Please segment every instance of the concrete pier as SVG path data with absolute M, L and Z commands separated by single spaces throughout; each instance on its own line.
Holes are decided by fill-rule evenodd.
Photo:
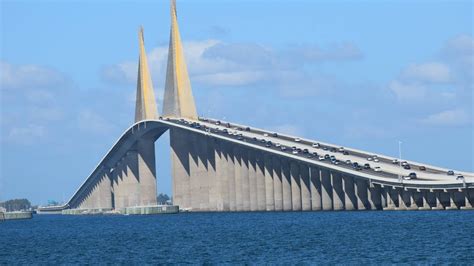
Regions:
M 291 184 L 291 194 L 292 210 L 295 211 L 301 211 L 302 206 L 301 205 L 301 197 L 300 176 L 300 168 L 297 162 L 293 161 L 292 160 L 290 164 Z
M 275 156 L 274 155 L 272 164 L 273 166 L 273 177 L 274 197 L 275 211 L 282 211 L 283 209 L 283 189 L 282 182 L 283 182 L 282 178 L 283 178 L 280 160 L 280 158 Z
M 314 211 L 318 211 L 322 209 L 321 194 L 321 181 L 320 172 L 319 168 L 315 167 L 311 167 L 310 170 L 310 181 L 311 201 L 311 209 Z
M 310 172 L 309 167 L 305 164 L 300 164 L 300 177 L 301 197 L 301 210 L 306 211 L 310 211 L 311 209 L 311 202 L 310 181 Z
M 288 160 L 284 159 L 281 160 L 282 178 L 282 185 L 283 205 L 283 210 L 286 211 L 291 211 L 293 206 L 292 202 L 292 198 L 291 181 L 290 164 Z
M 344 205 L 345 197 L 343 188 L 342 183 L 342 179 L 340 174 L 335 172 L 330 172 L 331 178 L 331 184 L 333 189 L 332 193 L 333 197 L 333 210 L 344 210 Z
M 267 154 L 264 155 L 265 175 L 265 191 L 266 207 L 266 211 L 274 211 L 275 209 L 274 191 L 273 170 L 273 159 L 271 155 Z
M 329 170 L 325 169 L 320 169 L 321 182 L 322 192 L 322 210 L 327 210 L 325 211 L 332 210 L 333 208 L 333 197 L 332 193 L 333 191 L 331 183 L 331 179 Z

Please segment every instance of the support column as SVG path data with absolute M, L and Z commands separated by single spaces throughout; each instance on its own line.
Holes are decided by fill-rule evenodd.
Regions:
M 436 190 L 434 191 L 433 191 L 435 198 L 435 206 L 431 208 L 433 209 L 431 210 L 444 210 L 444 207 L 442 203 L 441 202 L 441 191 L 437 190 Z
M 242 180 L 242 169 L 241 152 L 241 148 L 237 145 L 233 145 L 234 161 L 234 173 L 235 191 L 236 207 L 236 211 L 242 211 L 243 209 Z
M 360 210 L 367 210 L 371 208 L 369 208 L 368 199 L 368 193 L 367 195 L 368 190 L 368 186 L 367 182 L 363 179 L 355 179 L 355 183 L 357 200 L 357 209 Z
M 242 210 L 245 211 L 250 211 L 250 199 L 249 178 L 249 168 L 248 151 L 244 148 L 241 152 L 241 164 L 242 168 L 241 168 L 242 190 Z
M 273 156 L 273 163 L 272 161 L 273 169 L 273 181 L 274 193 L 275 211 L 282 211 L 283 209 L 283 198 L 282 177 L 282 173 L 281 169 L 280 158 L 276 156 Z
M 201 177 L 199 171 L 198 145 L 197 143 L 198 141 L 197 134 L 192 132 L 185 132 L 186 137 L 188 144 L 189 153 L 190 175 L 190 205 L 192 211 L 199 211 L 200 207 L 200 187 Z
M 322 209 L 321 194 L 321 180 L 319 168 L 312 166 L 310 169 L 310 181 L 311 201 L 311 208 L 313 211 L 317 211 Z
M 386 210 L 395 210 L 396 206 L 396 200 L 397 197 L 394 196 L 394 192 L 397 192 L 395 191 L 394 191 L 393 187 L 389 186 L 386 186 L 385 189 L 387 197 L 387 207 L 383 209 Z
M 198 167 L 199 196 L 199 211 L 210 211 L 210 187 L 211 177 L 209 169 L 210 167 L 208 164 L 209 157 L 208 148 L 208 144 L 207 144 L 209 137 L 205 135 L 197 135 L 197 141 Z
M 333 208 L 333 200 L 331 180 L 330 174 L 328 169 L 320 169 L 320 173 L 322 186 L 322 209 L 325 210 L 332 210 Z
M 409 210 L 418 210 L 418 206 L 416 204 L 416 197 L 415 199 L 416 190 L 410 189 L 409 191 L 408 189 L 409 199 L 408 197 L 408 202 L 410 205 Z
M 255 152 L 253 150 L 249 150 L 248 152 L 249 160 L 249 192 L 250 210 L 252 211 L 256 211 L 258 210 L 257 191 L 257 168 Z
M 398 196 L 398 203 L 399 203 L 397 208 L 395 209 L 398 210 L 407 210 L 407 206 L 405 197 L 406 191 L 405 192 L 404 188 L 397 188 Z
M 225 143 L 225 145 L 227 153 L 227 178 L 229 205 L 229 211 L 236 211 L 236 194 L 235 173 L 235 164 L 233 150 L 232 145 L 229 143 Z
M 292 205 L 292 210 L 295 211 L 301 211 L 301 194 L 299 166 L 297 162 L 293 161 L 292 160 L 290 164 L 291 184 Z
M 104 173 L 100 176 L 100 180 L 97 189 L 98 196 L 98 200 L 96 204 L 96 208 L 104 210 L 110 210 L 113 208 L 112 203 L 112 190 L 111 192 L 112 185 L 111 178 L 110 169 L 104 169 Z
M 208 207 L 210 211 L 218 211 L 218 192 L 219 194 L 218 185 L 218 181 L 216 173 L 216 155 L 215 138 L 211 137 L 206 137 L 207 153 L 208 154 L 207 161 L 207 166 L 209 185 L 208 183 L 209 189 L 209 207 Z
M 455 195 L 456 195 L 454 190 L 450 190 L 449 193 L 450 204 L 447 208 L 446 206 L 446 210 L 457 210 L 458 208 Z
M 223 211 L 228 210 L 228 203 L 227 206 L 227 210 L 225 207 L 225 203 L 227 196 L 227 187 L 226 178 L 227 174 L 226 161 L 226 156 L 222 146 L 222 142 L 217 139 L 213 139 L 214 152 L 215 160 L 215 178 L 216 182 L 214 186 L 216 193 L 216 207 L 217 211 Z
M 372 210 L 382 209 L 381 204 L 381 197 L 380 186 L 375 184 L 370 183 L 368 187 L 368 198 L 371 211 Z
M 300 164 L 300 177 L 301 197 L 301 209 L 304 211 L 310 211 L 311 209 L 311 201 L 310 184 L 310 180 L 309 167 L 305 164 Z
M 265 179 L 265 189 L 266 207 L 266 211 L 274 211 L 275 209 L 274 193 L 273 170 L 273 159 L 271 155 L 265 152 L 264 156 L 264 160 L 265 172 L 264 171 Z
M 470 193 L 468 188 L 464 188 L 463 191 L 465 205 L 460 208 L 464 210 L 469 210 L 473 209 L 472 202 L 471 203 Z
M 331 178 L 331 183 L 333 190 L 332 192 L 333 196 L 333 210 L 344 210 L 344 200 L 345 198 L 342 186 L 342 179 L 340 175 L 341 174 L 336 173 L 333 171 L 330 172 Z
M 126 197 L 128 199 L 128 204 L 124 207 L 141 206 L 141 190 L 142 186 L 140 181 L 139 157 L 139 153 L 135 150 L 131 150 L 126 153 L 124 164 L 126 174 L 125 175 L 127 177 L 123 181 L 122 185 L 125 191 Z
M 282 173 L 282 185 L 283 205 L 283 210 L 286 211 L 291 211 L 292 209 L 292 201 L 291 180 L 290 165 L 287 159 L 281 159 Z
M 357 205 L 357 199 L 355 195 L 354 183 L 354 179 L 350 176 L 344 175 L 342 178 L 344 193 L 345 210 L 355 210 Z
M 190 177 L 189 154 L 187 140 L 182 129 L 171 127 L 170 130 L 171 162 L 172 166 L 173 199 L 173 204 L 178 205 L 180 209 L 191 209 L 190 200 Z M 118 197 L 119 191 L 115 190 L 116 198 L 116 204 L 120 205 L 121 199 Z
M 264 164 L 264 160 L 263 156 L 261 152 L 256 152 L 256 166 L 257 173 L 256 171 L 257 187 L 257 209 L 260 211 L 265 211 L 266 209 L 266 202 L 265 183 L 265 178 L 264 171 L 265 173 Z
M 417 209 L 422 210 L 429 210 L 431 209 L 428 203 L 428 191 L 426 190 L 422 190 L 420 191 L 422 200 L 422 206 L 421 206 Z
M 381 208 L 382 210 L 386 208 L 388 203 L 386 190 L 385 191 L 385 187 L 384 185 L 380 185 L 381 202 Z

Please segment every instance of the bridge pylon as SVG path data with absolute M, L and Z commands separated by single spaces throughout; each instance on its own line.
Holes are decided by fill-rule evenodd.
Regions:
M 150 119 L 158 119 L 158 114 L 152 81 L 149 70 L 144 43 L 143 28 L 141 27 L 139 31 L 139 62 L 138 66 L 137 87 L 136 101 L 135 118 L 135 122 Z
M 177 23 L 176 0 L 171 0 L 171 24 L 169 48 L 167 68 L 164 99 L 163 106 L 163 116 L 168 117 L 180 117 L 192 119 L 197 119 L 197 114 L 189 77 L 180 36 L 178 22 Z

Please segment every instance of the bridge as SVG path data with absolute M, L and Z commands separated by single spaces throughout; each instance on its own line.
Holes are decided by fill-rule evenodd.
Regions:
M 163 111 L 160 117 L 158 113 L 144 45 L 143 28 L 139 32 L 139 57 L 135 117 L 135 123 L 124 132 L 65 205 L 41 207 L 39 211 L 50 212 L 69 210 L 80 210 L 119 211 L 129 207 L 156 206 L 156 196 L 157 192 L 154 142 L 169 129 L 172 165 L 173 201 L 181 210 L 196 211 L 307 211 L 330 210 L 418 210 L 471 209 L 474 201 L 474 173 L 455 171 L 411 161 L 403 161 L 383 155 L 246 126 L 204 117 L 198 117 L 193 97 L 178 26 L 175 0 L 171 0 L 171 26 Z

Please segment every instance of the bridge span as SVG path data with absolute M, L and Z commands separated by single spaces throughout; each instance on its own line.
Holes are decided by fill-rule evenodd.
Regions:
M 139 61 L 135 123 L 127 129 L 106 154 L 65 205 L 41 207 L 41 212 L 53 212 L 71 209 L 109 211 L 141 206 L 155 206 L 157 192 L 154 142 L 168 130 L 170 134 L 173 202 L 182 210 L 195 211 L 308 211 L 331 210 L 396 210 L 471 209 L 474 201 L 474 173 L 451 170 L 410 161 L 401 161 L 387 156 L 264 130 L 209 118 L 198 117 L 193 97 L 177 23 L 176 4 L 171 0 L 171 29 L 163 112 L 162 116 L 158 115 L 151 77 L 149 73 L 143 39 L 143 29 L 139 33 Z

